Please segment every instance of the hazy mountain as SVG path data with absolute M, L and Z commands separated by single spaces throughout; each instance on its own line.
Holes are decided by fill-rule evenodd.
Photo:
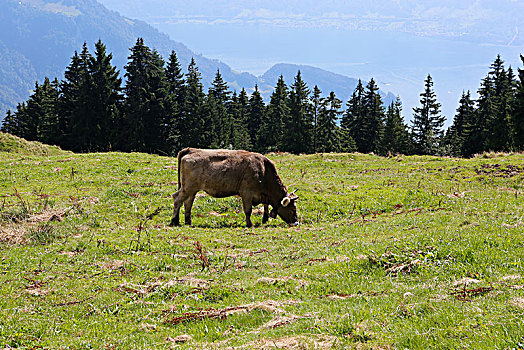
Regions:
M 137 37 L 143 37 L 147 45 L 158 50 L 163 57 L 167 58 L 172 49 L 176 51 L 182 65 L 185 69 L 193 56 L 202 74 L 204 86 L 209 87 L 218 68 L 232 90 L 238 90 L 244 87 L 250 92 L 257 83 L 266 99 L 270 96 L 278 75 L 283 74 L 290 85 L 298 69 L 302 69 L 305 80 L 312 86 L 316 84 L 327 93 L 332 90 L 340 97 L 346 99 L 355 85 L 355 79 L 350 78 L 311 67 L 291 65 L 276 65 L 260 78 L 252 74 L 233 71 L 229 66 L 218 60 L 209 59 L 193 52 L 182 43 L 171 40 L 167 35 L 160 32 L 144 22 L 123 17 L 116 12 L 109 10 L 94 0 L 62 0 L 58 2 L 54 0 L 0 0 L 0 89 L 0 110 L 2 119 L 4 111 L 27 99 L 36 80 L 41 82 L 45 76 L 53 77 L 61 77 L 75 50 L 80 50 L 84 40 L 91 47 L 100 38 L 113 54 L 115 64 L 122 69 L 126 62 L 130 47 L 135 43 Z
M 233 72 L 229 66 L 217 60 L 210 60 L 191 51 L 183 44 L 172 40 L 166 35 L 143 22 L 122 17 L 117 13 L 109 10 L 94 0 L 62 0 L 58 2 L 51 0 L 0 0 L 0 75 L 0 110 L 3 111 L 26 99 L 36 80 L 42 81 L 44 76 L 61 77 L 75 50 L 80 50 L 84 40 L 91 47 L 100 38 L 113 54 L 115 64 L 120 68 L 125 65 L 130 48 L 136 41 L 137 37 L 143 37 L 147 45 L 157 49 L 166 59 L 173 48 L 176 51 L 183 66 L 187 67 L 191 57 L 195 57 L 198 66 L 202 74 L 204 83 L 208 85 L 212 80 L 217 68 L 232 86 L 253 86 L 258 79 L 252 75 Z
M 293 84 L 297 71 L 300 70 L 303 79 L 312 90 L 315 85 L 322 91 L 323 95 L 327 95 L 332 91 L 336 92 L 337 97 L 345 101 L 349 99 L 358 83 L 358 79 L 352 78 L 310 66 L 304 65 L 285 64 L 281 63 L 273 66 L 260 77 L 262 83 L 266 86 L 274 87 L 281 73 L 288 85 Z M 381 92 L 384 104 L 388 105 L 397 97 L 390 92 L 387 93 Z M 367 82 L 363 82 L 365 85 Z

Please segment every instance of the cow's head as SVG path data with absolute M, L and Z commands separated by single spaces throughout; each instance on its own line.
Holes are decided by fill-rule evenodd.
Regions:
M 270 213 L 270 217 L 276 218 L 277 214 L 287 223 L 291 225 L 295 225 L 298 224 L 298 219 L 296 203 L 299 197 L 293 193 L 297 192 L 295 191 L 292 193 L 287 195 L 281 200 L 280 204 L 277 208 L 273 208 Z

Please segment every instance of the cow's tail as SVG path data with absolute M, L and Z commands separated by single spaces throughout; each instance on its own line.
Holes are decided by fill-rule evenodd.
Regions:
M 182 188 L 181 187 L 181 183 L 180 179 L 181 179 L 180 175 L 181 167 L 181 159 L 191 151 L 190 148 L 185 148 L 179 152 L 177 157 L 178 159 L 178 189 Z

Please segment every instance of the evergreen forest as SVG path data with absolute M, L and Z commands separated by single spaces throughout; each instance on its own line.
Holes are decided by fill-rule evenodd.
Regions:
M 7 112 L 0 130 L 30 140 L 57 145 L 64 149 L 80 152 L 124 151 L 175 155 L 184 147 L 245 149 L 263 153 L 274 152 L 306 153 L 329 152 L 354 152 L 388 154 L 444 155 L 466 157 L 486 151 L 524 151 L 524 69 L 506 68 L 501 57 L 496 57 L 478 90 L 478 99 L 473 99 L 470 91 L 464 91 L 451 126 L 444 130 L 445 120 L 435 93 L 431 74 L 426 78 L 419 105 L 412 112 L 410 125 L 405 124 L 400 98 L 385 107 L 373 78 L 367 84 L 360 81 L 345 105 L 334 93 L 307 86 L 298 70 L 293 82 L 286 82 L 280 77 L 266 105 L 256 85 L 250 95 L 245 90 L 231 91 L 218 70 L 209 91 L 204 91 L 199 70 L 193 59 L 184 73 L 174 50 L 166 59 L 149 47 L 139 37 L 130 52 L 123 76 L 112 62 L 112 55 L 100 40 L 94 45 L 94 52 L 90 52 L 86 43 L 72 56 L 61 80 L 45 78 L 43 82 L 36 82 L 33 92 L 27 101 L 18 104 L 16 110 Z

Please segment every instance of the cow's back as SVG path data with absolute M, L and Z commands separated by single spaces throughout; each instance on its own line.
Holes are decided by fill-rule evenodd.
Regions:
M 264 165 L 265 157 L 259 154 L 246 151 L 236 150 L 212 150 L 189 148 L 180 152 L 179 157 L 180 182 L 181 186 L 185 191 L 192 192 L 203 190 L 212 196 L 217 197 L 225 197 L 234 195 L 238 195 L 246 191 L 259 191 L 262 184 L 261 179 L 264 174 Z

